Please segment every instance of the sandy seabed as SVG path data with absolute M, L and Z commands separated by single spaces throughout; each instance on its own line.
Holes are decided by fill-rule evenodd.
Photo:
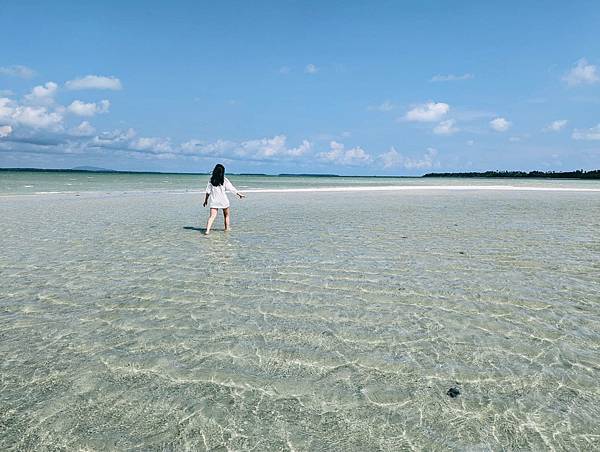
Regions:
M 592 191 L 446 190 L 415 189 L 350 192 L 256 192 L 233 204 L 233 231 L 202 236 L 206 213 L 197 193 L 62 194 L 2 197 L 0 203 L 0 449 L 5 450 L 443 450 L 588 450 L 600 447 L 600 194 Z M 455 399 L 446 394 L 453 386 L 461 392 Z

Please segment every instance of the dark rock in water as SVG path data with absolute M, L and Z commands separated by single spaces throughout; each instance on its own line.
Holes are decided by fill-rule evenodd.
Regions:
M 454 398 L 460 395 L 460 390 L 454 386 L 447 391 L 447 395 L 451 397 L 452 398 Z
M 459 251 L 459 254 L 463 255 L 466 253 L 463 251 Z

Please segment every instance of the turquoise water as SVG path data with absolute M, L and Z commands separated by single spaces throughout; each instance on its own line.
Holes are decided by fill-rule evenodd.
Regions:
M 0 176 L 0 194 L 30 194 L 54 192 L 80 192 L 99 191 L 103 192 L 126 191 L 191 191 L 204 190 L 209 175 L 163 174 L 78 173 L 66 172 L 19 172 L 1 171 Z M 339 187 L 400 186 L 449 185 L 503 185 L 545 187 L 594 188 L 600 189 L 600 180 L 584 180 L 510 179 L 497 179 L 483 178 L 479 179 L 451 178 L 401 178 L 379 177 L 321 177 L 299 176 L 239 176 L 233 175 L 229 178 L 239 189 L 273 189 Z
M 378 192 L 250 192 L 243 201 L 232 200 L 233 231 L 224 234 L 220 217 L 211 236 L 201 235 L 207 213 L 199 193 L 185 191 L 206 184 L 202 176 L 175 176 L 178 185 L 161 190 L 158 176 L 103 175 L 82 184 L 93 189 L 55 194 L 0 196 L 0 450 L 245 450 L 334 451 L 407 450 L 599 450 L 600 444 L 600 192 L 406 190 Z M 66 175 L 30 176 L 29 182 L 42 192 L 57 191 Z M 282 183 L 283 178 L 238 178 L 235 184 L 261 188 Z M 534 184 L 590 186 L 577 181 L 526 181 Z M 394 183 L 421 183 L 421 179 L 399 179 Z M 451 387 L 461 392 L 455 399 L 446 394 Z M 360 178 L 351 183 L 380 183 Z M 319 178 L 314 183 L 335 183 Z

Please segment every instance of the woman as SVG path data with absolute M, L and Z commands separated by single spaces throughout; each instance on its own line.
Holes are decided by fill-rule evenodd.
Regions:
M 208 236 L 219 209 L 223 209 L 225 230 L 230 231 L 230 223 L 229 200 L 226 194 L 226 190 L 235 193 L 241 199 L 246 196 L 238 191 L 225 176 L 225 169 L 223 165 L 217 164 L 213 170 L 210 180 L 207 184 L 205 198 L 203 205 L 205 208 L 210 198 L 210 216 L 209 216 L 205 233 Z

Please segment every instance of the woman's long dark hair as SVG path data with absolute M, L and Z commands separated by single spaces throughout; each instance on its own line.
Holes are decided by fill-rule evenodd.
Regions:
M 224 184 L 224 180 L 225 170 L 224 166 L 221 164 L 217 164 L 214 168 L 212 173 L 211 180 L 211 184 L 214 186 L 219 186 Z

